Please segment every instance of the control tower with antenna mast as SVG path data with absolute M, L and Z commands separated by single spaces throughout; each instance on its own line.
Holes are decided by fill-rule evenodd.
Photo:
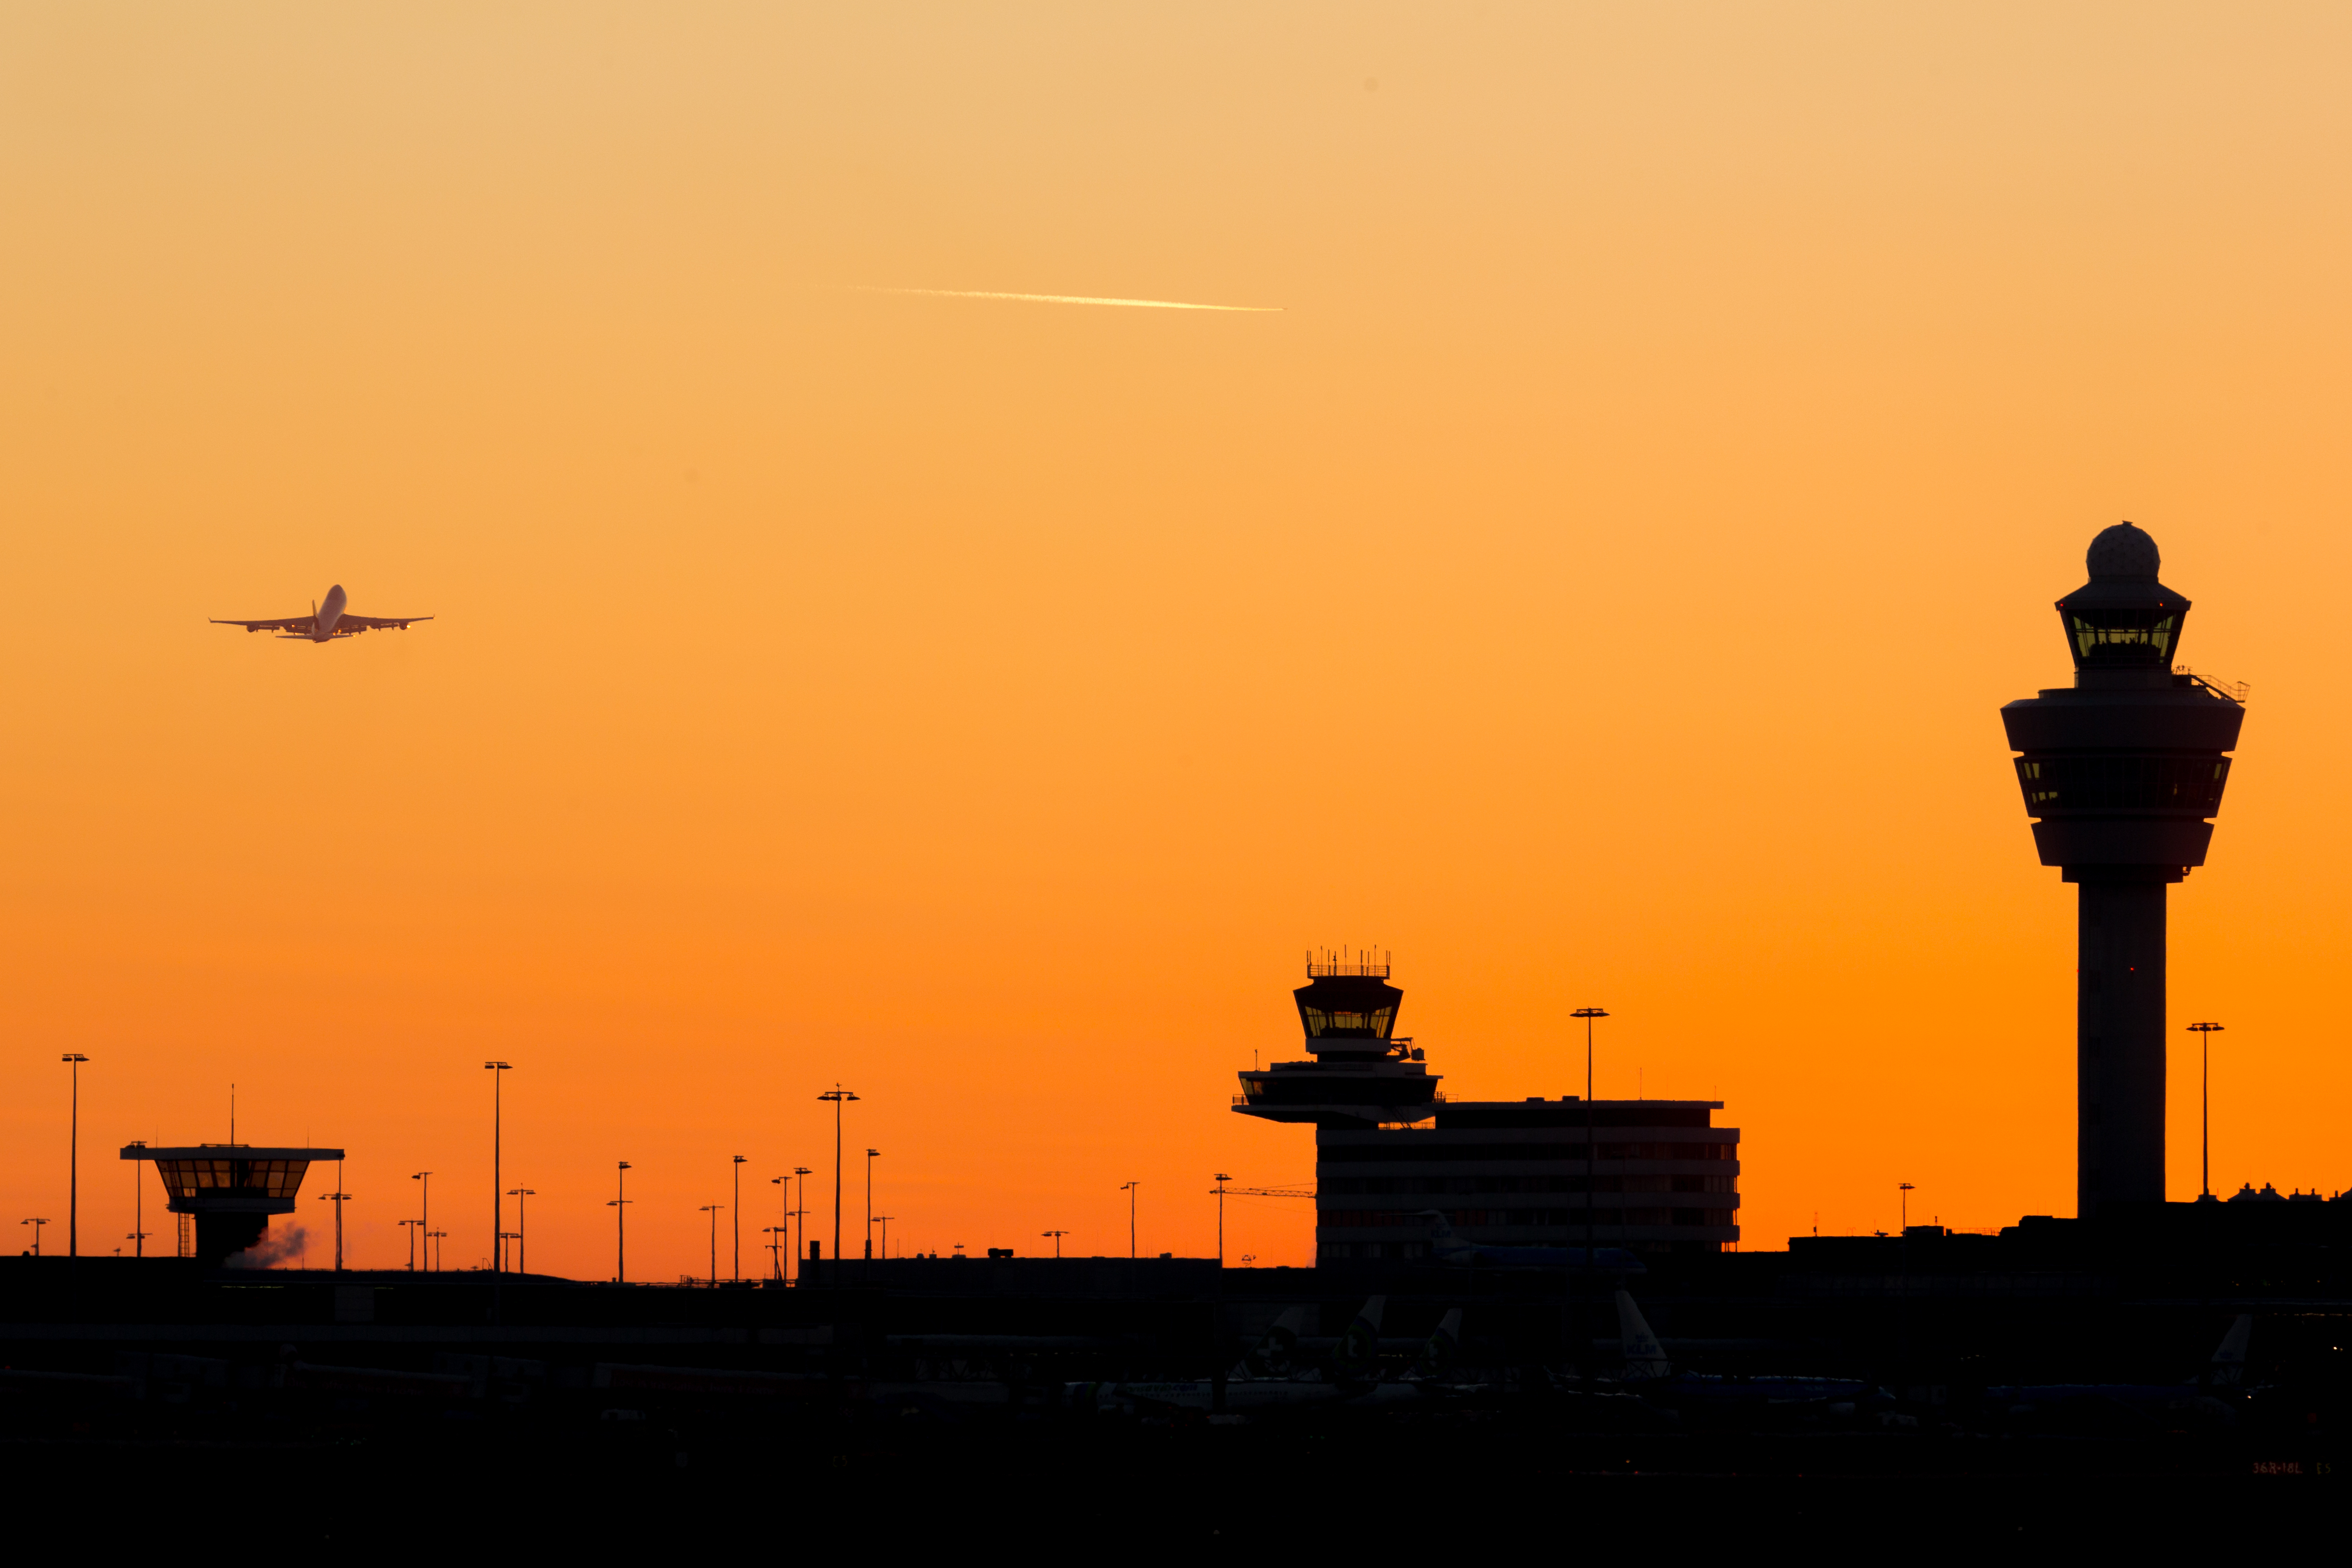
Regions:
M 295 1213 L 299 1187 L 310 1163 L 344 1159 L 344 1150 L 330 1148 L 259 1147 L 232 1142 L 166 1148 L 133 1142 L 120 1151 L 123 1160 L 153 1162 L 166 1190 L 168 1209 L 180 1218 L 179 1256 L 198 1258 L 206 1267 L 218 1267 L 234 1255 L 253 1247 L 264 1240 L 270 1215 Z
M 2087 550 L 2088 583 L 2055 603 L 2075 668 L 2074 684 L 2008 704 L 2000 710 L 2041 861 L 2078 886 L 2078 1215 L 2088 1218 L 2110 1203 L 2161 1203 L 2165 1194 L 2167 889 L 2205 861 L 2243 716 L 2244 688 L 2226 688 L 2174 668 L 2189 601 L 2158 581 L 2159 553 L 2151 536 L 2126 521 L 2099 532 Z

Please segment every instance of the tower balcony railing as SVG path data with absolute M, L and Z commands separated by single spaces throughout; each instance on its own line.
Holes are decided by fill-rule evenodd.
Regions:
M 2250 694 L 2250 684 L 2243 681 L 2228 681 L 2196 674 L 2186 665 L 2175 665 L 2171 673 L 2187 678 L 2196 685 L 2213 695 L 2243 706 L 2247 703 Z

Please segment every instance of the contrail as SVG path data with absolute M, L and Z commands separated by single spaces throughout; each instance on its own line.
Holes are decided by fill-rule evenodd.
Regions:
M 861 291 L 909 295 L 1172 310 L 1255 313 L 1284 313 L 1283 307 L 1259 307 L 1129 299 L 1068 296 L 1008 292 L 868 286 L 850 286 Z

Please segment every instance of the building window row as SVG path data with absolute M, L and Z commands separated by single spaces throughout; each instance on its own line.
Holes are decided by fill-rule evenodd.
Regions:
M 2067 809 L 2146 809 L 2186 811 L 2204 817 L 2218 813 L 2230 763 L 2230 758 L 2087 754 L 2018 759 L 2016 766 L 2030 816 Z
M 1736 1190 L 1735 1178 L 1729 1175 L 1658 1174 L 1585 1177 L 1580 1175 L 1543 1174 L 1484 1176 L 1454 1175 L 1364 1177 L 1337 1176 L 1321 1181 L 1318 1191 L 1327 1195 L 1450 1194 L 1538 1193 L 1634 1192 L 1728 1194 Z
M 1474 1143 L 1434 1142 L 1427 1133 L 1415 1133 L 1369 1143 L 1328 1143 L 1318 1148 L 1319 1163 L 1386 1163 L 1399 1161 L 1511 1162 L 1583 1162 L 1587 1146 L 1581 1142 L 1484 1142 Z M 1738 1160 L 1736 1142 L 1599 1142 L 1595 1163 L 1633 1160 L 1730 1162 Z
M 1599 1226 L 1728 1226 L 1736 1224 L 1735 1209 L 1666 1206 L 1595 1207 L 1589 1211 L 1589 1223 Z M 1582 1208 L 1500 1209 L 1447 1211 L 1445 1222 L 1454 1226 L 1571 1226 L 1588 1224 L 1588 1211 Z M 1325 1228 L 1359 1229 L 1428 1228 L 1427 1214 L 1367 1210 L 1325 1210 L 1318 1215 L 1318 1225 Z
M 1301 1009 L 1309 1037 L 1345 1037 L 1388 1038 L 1394 1021 L 1394 1005 L 1367 1011 L 1330 1010 L 1302 1005 Z
M 308 1161 L 201 1158 L 155 1161 L 163 1184 L 172 1198 L 192 1199 L 201 1192 L 234 1192 L 257 1194 L 277 1200 L 295 1197 L 307 1169 Z

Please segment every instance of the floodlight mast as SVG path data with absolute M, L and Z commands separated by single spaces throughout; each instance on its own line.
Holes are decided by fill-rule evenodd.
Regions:
M 2055 603 L 2075 668 L 2074 684 L 2008 704 L 2000 710 L 2041 861 L 2078 886 L 2077 1108 L 2077 1215 L 2094 1218 L 2106 1203 L 2161 1203 L 2165 1194 L 2167 889 L 2204 863 L 2244 715 L 2244 688 L 2224 688 L 2175 666 L 2189 600 L 2159 582 L 2160 554 L 2148 534 L 2126 521 L 2099 532 L 2087 551 L 2088 583 Z
M 741 1234 L 740 1168 L 748 1157 L 738 1154 L 731 1156 L 733 1185 L 732 1202 L 734 1217 L 733 1224 L 733 1258 L 732 1279 L 739 1283 L 741 1278 L 740 1239 Z
M 841 1282 L 841 1227 L 843 1144 L 843 1108 L 846 1103 L 857 1100 L 860 1097 L 845 1089 L 837 1082 L 834 1089 L 818 1096 L 819 1100 L 834 1102 L 836 1111 L 836 1156 L 834 1188 L 833 1265 L 836 1286 Z
M 625 1205 L 632 1201 L 625 1198 L 625 1172 L 633 1167 L 629 1162 L 618 1161 L 616 1175 L 616 1199 L 608 1201 L 607 1206 L 615 1207 L 616 1224 L 616 1284 L 625 1284 Z
M 794 1238 L 796 1252 L 795 1280 L 805 1268 L 806 1177 L 813 1173 L 813 1168 L 795 1166 L 792 1173 L 800 1179 L 800 1197 L 798 1206 L 790 1210 L 786 1217 L 795 1226 Z M 790 1204 L 790 1190 L 788 1186 L 786 1201 Z
M 79 1120 L 79 1066 L 89 1060 L 85 1054 L 73 1052 L 62 1054 L 61 1061 L 70 1067 L 71 1081 L 69 1158 L 68 1258 L 78 1258 L 78 1140 Z
M 335 1231 L 335 1255 L 334 1270 L 339 1273 L 344 1271 L 344 1237 L 342 1205 L 352 1195 L 342 1190 L 342 1162 L 339 1159 L 336 1190 L 320 1196 L 333 1203 Z
M 494 1092 L 492 1268 L 494 1275 L 502 1272 L 500 1261 L 502 1250 L 499 1241 L 503 1233 L 502 1183 L 502 1081 L 504 1073 L 512 1068 L 502 1059 L 485 1062 L 485 1069 L 493 1073 Z
M 2217 1022 L 2200 1021 L 2186 1025 L 2187 1031 L 2198 1033 L 2200 1037 L 2200 1194 L 2198 1202 L 2216 1202 L 2211 1192 L 2210 1177 L 2210 1041 L 2211 1033 L 2224 1030 L 2224 1026 Z
M 1584 1203 L 1586 1243 L 1583 1265 L 1591 1271 L 1594 1262 L 1594 1207 L 1593 1172 L 1595 1124 L 1593 1106 L 1594 1062 L 1594 1029 L 1596 1021 L 1611 1016 L 1604 1008 L 1588 1006 L 1574 1010 L 1570 1016 L 1587 1022 L 1587 1068 L 1584 1106 L 1586 1125 Z
M 508 1195 L 518 1196 L 518 1224 L 514 1237 L 517 1242 L 515 1273 L 527 1273 L 527 1222 L 526 1203 L 529 1196 L 537 1195 L 534 1189 L 520 1188 L 508 1190 Z

